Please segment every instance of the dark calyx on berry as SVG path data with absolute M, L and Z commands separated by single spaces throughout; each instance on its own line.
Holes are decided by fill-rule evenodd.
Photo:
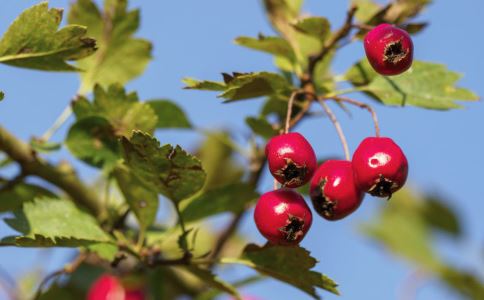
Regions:
M 334 214 L 334 210 L 337 204 L 337 202 L 336 201 L 332 201 L 324 195 L 324 188 L 327 182 L 327 180 L 322 180 L 319 185 L 319 187 L 313 201 L 312 200 L 314 208 L 318 213 L 319 214 L 328 218 L 332 218 Z
M 304 221 L 303 219 L 289 214 L 287 220 L 286 225 L 278 229 L 282 232 L 285 234 L 285 240 L 290 242 L 295 241 L 304 235 Z
M 397 190 L 399 188 L 397 184 L 391 180 L 390 180 L 386 178 L 382 175 L 380 173 L 380 177 L 376 180 L 374 185 L 368 190 L 368 193 L 373 196 L 385 198 L 386 196 L 389 200 L 391 198 L 393 191 Z
M 286 157 L 286 165 L 281 169 L 276 171 L 274 175 L 280 176 L 284 178 L 284 185 L 302 185 L 307 175 L 307 168 L 305 165 L 301 166 L 297 164 L 290 159 Z
M 408 51 L 405 51 L 403 48 L 401 38 L 399 41 L 393 42 L 386 45 L 384 53 L 384 61 L 394 64 L 396 64 L 402 60 L 408 55 Z

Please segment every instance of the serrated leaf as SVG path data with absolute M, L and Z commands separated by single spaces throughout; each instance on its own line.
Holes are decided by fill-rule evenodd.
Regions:
M 286 57 L 289 61 L 293 61 L 295 58 L 294 52 L 290 44 L 284 39 L 280 37 L 275 37 L 259 35 L 259 38 L 243 37 L 238 37 L 235 41 L 236 44 L 252 49 L 268 53 L 277 56 Z
M 187 270 L 194 275 L 212 287 L 227 293 L 233 296 L 238 300 L 242 300 L 242 299 L 235 288 L 227 282 L 223 281 L 214 274 L 209 270 L 202 269 L 198 267 L 194 266 L 190 266 L 185 268 Z
M 58 29 L 62 19 L 62 10 L 53 8 L 49 9 L 47 2 L 43 2 L 24 11 L 11 25 L 0 41 L 0 63 L 6 64 L 18 67 L 36 69 L 50 71 L 77 71 L 78 69 L 66 61 L 81 59 L 90 55 L 96 50 L 96 40 L 86 37 L 87 30 L 85 27 L 77 25 L 69 25 L 59 30 Z
M 278 134 L 278 130 L 274 129 L 272 126 L 265 118 L 261 117 L 255 118 L 257 117 L 247 117 L 245 120 L 247 124 L 251 129 L 254 133 L 266 139 L 269 139 Z
M 260 247 L 251 243 L 245 249 L 242 255 L 239 259 L 222 259 L 222 262 L 229 263 L 233 263 L 245 265 L 256 270 L 262 274 L 269 276 L 289 284 L 309 294 L 315 299 L 320 299 L 316 292 L 316 287 L 324 289 L 335 294 L 339 294 L 336 283 L 326 276 L 318 272 L 310 270 L 315 266 L 317 262 L 315 258 L 311 257 L 309 252 L 301 247 L 268 246 Z
M 148 187 L 128 170 L 122 168 L 118 168 L 114 171 L 114 175 L 118 183 L 118 186 L 132 211 L 133 211 L 140 225 L 141 230 L 146 230 L 155 220 L 159 202 L 157 193 L 152 190 Z
M 115 134 L 115 130 L 108 121 L 104 118 L 96 116 L 90 116 L 79 120 L 70 128 L 65 142 L 67 147 L 72 154 L 79 159 L 95 167 L 112 167 L 121 157 L 119 143 Z
M 298 20 L 293 24 L 294 28 L 298 31 L 316 38 L 324 42 L 330 33 L 330 23 L 326 18 L 322 17 L 306 17 Z
M 35 198 L 44 197 L 54 198 L 57 196 L 45 188 L 40 186 L 32 184 L 22 182 L 8 188 L 2 188 L 0 192 L 0 212 L 12 211 L 18 209 L 22 207 L 24 203 L 28 202 L 32 202 Z
M 374 71 L 369 69 L 368 63 L 360 62 L 349 70 L 346 76 L 354 85 L 359 86 L 359 90 L 367 92 L 375 98 L 387 105 L 409 105 L 432 109 L 443 110 L 461 107 L 455 101 L 473 101 L 478 100 L 477 95 L 467 89 L 456 87 L 455 84 L 462 77 L 459 74 L 448 70 L 444 65 L 415 61 L 411 69 L 401 75 L 389 77 L 380 76 L 376 75 Z
M 127 0 L 113 1 L 106 2 L 105 9 L 102 13 L 93 0 L 78 0 L 72 4 L 68 18 L 70 24 L 74 23 L 84 25 L 88 27 L 88 34 L 92 36 L 98 40 L 99 50 L 92 56 L 79 62 L 79 67 L 86 71 L 81 74 L 81 93 L 85 93 L 90 91 L 96 83 L 106 87 L 114 83 L 119 83 L 123 85 L 142 74 L 151 59 L 151 54 L 152 46 L 150 42 L 143 39 L 135 38 L 134 35 L 138 29 L 140 21 L 140 14 L 139 10 L 128 11 L 127 4 Z
M 123 137 L 121 140 L 124 151 L 125 164 L 130 167 L 134 174 L 139 177 L 142 181 L 154 186 L 158 192 L 175 202 L 178 202 L 195 194 L 203 187 L 206 178 L 206 174 L 203 169 L 201 163 L 197 158 L 183 150 L 180 146 L 175 146 L 167 145 L 161 146 L 157 140 L 148 134 L 139 131 L 135 131 L 130 139 Z
M 185 222 L 192 222 L 206 218 L 224 212 L 230 212 L 237 213 L 243 210 L 251 203 L 258 199 L 259 195 L 252 186 L 244 183 L 233 183 L 225 186 L 210 190 L 192 200 L 182 211 L 182 217 Z
M 153 109 L 158 118 L 158 121 L 156 127 L 160 129 L 167 128 L 193 128 L 185 113 L 178 105 L 173 102 L 169 100 L 151 100 L 146 103 Z
M 94 218 L 87 213 L 80 210 L 70 201 L 63 199 L 40 198 L 30 202 L 25 203 L 22 209 L 15 212 L 12 218 L 5 219 L 5 222 L 12 228 L 22 234 L 21 236 L 7 238 L 2 240 L 2 244 L 31 247 L 47 247 L 54 246 L 77 247 L 100 242 L 111 242 L 110 238 L 99 226 Z
M 126 93 L 125 89 L 120 84 L 114 84 L 105 89 L 98 85 L 94 86 L 93 101 L 89 102 L 86 98 L 81 96 L 72 103 L 73 110 L 77 118 L 80 119 L 91 116 L 95 116 L 102 117 L 109 121 L 114 130 L 114 134 L 118 136 L 130 136 L 133 130 L 140 130 L 151 133 L 153 132 L 158 121 L 158 116 L 148 103 L 139 102 L 136 92 Z
M 208 91 L 223 91 L 227 88 L 223 82 L 209 81 L 206 80 L 200 81 L 196 79 L 186 77 L 182 81 L 186 86 L 183 88 L 186 89 L 207 90 Z
M 238 74 L 233 77 L 231 81 L 228 82 L 226 90 L 217 97 L 225 98 L 226 102 L 254 98 L 275 94 L 281 94 L 290 91 L 290 83 L 285 78 L 278 74 L 266 72 Z

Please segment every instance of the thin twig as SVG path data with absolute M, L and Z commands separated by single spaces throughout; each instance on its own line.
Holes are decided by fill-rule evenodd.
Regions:
M 337 96 L 333 96 L 332 99 L 339 102 L 346 102 L 353 105 L 360 107 L 360 108 L 368 110 L 371 114 L 374 125 L 375 131 L 375 135 L 380 138 L 380 129 L 377 115 L 375 111 L 371 106 L 367 104 L 347 97 Z
M 180 226 L 182 233 L 183 245 L 184 256 L 186 256 L 190 258 L 193 256 L 188 248 L 188 243 L 187 238 L 188 232 L 185 226 L 185 225 L 178 203 L 175 203 L 175 208 L 178 218 L 178 223 Z
M 14 187 L 18 184 L 21 183 L 27 176 L 27 174 L 23 169 L 19 174 L 10 180 L 9 180 L 0 188 L 0 192 L 6 191 Z
M 318 99 L 318 101 L 321 105 L 330 119 L 334 126 L 336 130 L 340 140 L 343 147 L 346 160 L 350 161 L 350 154 L 346 138 L 344 134 L 340 124 L 335 115 L 330 108 L 325 102 L 324 100 L 320 99 Z
M 43 141 L 47 141 L 61 128 L 64 123 L 68 120 L 72 113 L 72 108 L 70 104 L 68 104 L 54 122 L 51 127 L 47 129 L 43 135 L 41 136 L 41 140 Z
M 61 269 L 54 272 L 45 277 L 40 284 L 35 294 L 34 300 L 38 300 L 41 296 L 45 287 L 49 282 L 50 281 L 64 274 L 70 274 L 74 272 L 84 261 L 87 257 L 85 253 L 81 253 L 70 263 L 66 265 Z
M 287 114 L 286 115 L 286 120 L 284 129 L 284 133 L 288 134 L 290 127 L 291 119 L 294 101 L 297 95 L 298 95 L 298 91 L 294 91 L 291 95 L 288 102 Z
M 338 42 L 346 37 L 350 32 L 353 26 L 352 24 L 354 16 L 357 10 L 357 6 L 352 5 L 348 11 L 345 22 L 341 28 L 332 35 L 323 48 L 321 52 L 314 56 L 310 57 L 308 67 L 308 72 L 310 79 L 312 79 L 317 63 L 323 59 L 331 50 L 337 46 Z

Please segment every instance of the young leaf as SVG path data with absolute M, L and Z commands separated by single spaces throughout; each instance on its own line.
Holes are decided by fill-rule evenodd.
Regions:
M 190 266 L 185 268 L 191 273 L 212 287 L 225 292 L 233 296 L 238 300 L 242 300 L 236 289 L 228 283 L 220 279 L 214 274 L 209 270 L 202 269 L 196 266 Z
M 124 196 L 129 206 L 137 218 L 140 225 L 141 230 L 146 230 L 155 220 L 159 202 L 157 193 L 153 191 L 135 176 L 134 176 L 127 170 L 123 168 L 118 168 L 113 172 L 118 183 L 119 188 Z
M 1 244 L 6 244 L 18 246 L 35 247 L 42 247 L 59 246 L 72 247 L 85 246 L 93 243 L 102 242 L 111 242 L 110 238 L 99 226 L 94 218 L 87 213 L 80 210 L 70 201 L 63 199 L 39 198 L 34 201 L 25 203 L 23 209 L 15 211 L 13 218 L 5 219 L 5 222 L 12 228 L 22 234 L 21 236 L 7 238 L 2 240 Z
M 156 190 L 174 202 L 178 202 L 195 194 L 203 187 L 205 181 L 206 175 L 199 160 L 185 151 L 179 146 L 174 147 L 170 145 L 161 146 L 157 140 L 148 134 L 139 131 L 135 131 L 130 139 L 123 137 L 121 141 L 124 149 L 124 154 L 125 162 L 139 179 L 146 183 L 154 186 Z
M 235 74 L 227 83 L 225 91 L 217 97 L 228 99 L 224 102 L 229 102 L 246 99 L 255 98 L 268 95 L 288 92 L 290 89 L 290 83 L 285 78 L 278 74 L 267 72 L 261 72 L 257 73 Z
M 87 28 L 77 25 L 69 25 L 59 30 L 58 29 L 62 19 L 62 10 L 53 8 L 49 9 L 47 2 L 43 2 L 28 9 L 21 14 L 11 25 L 0 41 L 0 62 L 17 67 L 36 69 L 50 71 L 77 71 L 78 69 L 66 61 L 80 59 L 91 55 L 96 49 L 96 40 L 86 37 Z
M 21 182 L 11 187 L 7 188 L 2 188 L 0 191 L 0 212 L 12 211 L 21 208 L 25 202 L 32 202 L 36 198 L 40 197 L 44 197 L 55 198 L 55 194 L 44 188 L 40 186 L 35 185 Z
M 324 289 L 334 294 L 338 294 L 337 285 L 334 281 L 322 274 L 311 270 L 316 264 L 316 259 L 310 256 L 309 252 L 303 248 L 299 247 L 269 246 L 260 247 L 251 243 L 245 249 L 241 257 L 237 259 L 222 259 L 222 262 L 229 263 L 233 263 L 245 265 L 256 270 L 262 274 L 269 276 L 289 284 L 309 294 L 315 299 L 320 299 L 320 296 L 316 294 L 316 287 Z
M 75 115 L 79 119 L 91 116 L 95 116 L 102 117 L 108 120 L 114 130 L 114 134 L 118 136 L 130 136 L 135 129 L 151 133 L 153 132 L 158 121 L 157 116 L 149 104 L 140 102 L 139 103 L 137 94 L 133 92 L 127 94 L 124 88 L 118 84 L 112 84 L 107 89 L 103 89 L 99 84 L 94 87 L 94 98 L 92 103 L 82 96 L 77 99 L 72 104 Z
M 360 63 L 355 66 L 347 73 L 346 77 L 357 85 L 368 83 L 367 85 L 360 86 L 359 89 L 368 93 L 378 100 L 387 105 L 411 105 L 431 109 L 443 110 L 462 107 L 455 102 L 459 100 L 468 101 L 474 101 L 479 99 L 472 91 L 454 86 L 462 76 L 449 70 L 443 65 L 416 61 L 410 70 L 401 75 L 392 77 L 376 76 L 374 71 L 369 71 L 366 63 Z
M 80 92 L 84 93 L 88 92 L 93 88 L 94 84 L 98 83 L 105 87 L 111 84 L 116 83 L 124 84 L 142 74 L 150 60 L 152 47 L 151 43 L 145 40 L 133 37 L 139 26 L 140 20 L 140 15 L 139 10 L 127 11 L 127 0 L 111 1 L 106 1 L 105 9 L 101 12 L 93 0 L 78 0 L 72 4 L 68 18 L 70 24 L 81 24 L 88 27 L 88 34 L 92 36 L 98 40 L 99 50 L 91 57 L 78 62 L 79 67 L 86 71 L 80 74 L 82 82 Z
M 250 185 L 243 183 L 234 183 L 208 191 L 192 200 L 190 202 L 182 211 L 183 220 L 186 222 L 191 222 L 203 219 L 224 212 L 231 212 L 236 213 L 241 211 L 251 203 L 258 199 L 259 195 Z
M 257 118 L 253 117 L 247 117 L 245 121 L 246 121 L 247 125 L 251 128 L 254 133 L 266 139 L 269 139 L 278 134 L 278 131 L 272 127 L 272 126 L 265 118 L 261 117 Z
M 96 116 L 90 116 L 79 120 L 70 128 L 65 142 L 67 147 L 72 154 L 79 159 L 95 167 L 110 167 L 114 165 L 120 157 L 120 150 L 119 143 L 114 130 L 109 121 L 104 118 Z
M 329 21 L 325 18 L 321 17 L 308 17 L 299 20 L 293 24 L 294 28 L 298 31 L 316 38 L 322 41 L 325 41 L 327 37 L 330 33 L 330 25 Z
M 265 52 L 277 56 L 284 57 L 290 61 L 294 61 L 295 57 L 294 51 L 291 46 L 287 41 L 282 38 L 278 37 L 268 37 L 261 35 L 257 38 L 258 39 L 249 37 L 238 37 L 235 41 L 236 44 L 252 49 Z
M 153 110 L 158 117 L 158 122 L 156 128 L 162 129 L 165 128 L 193 128 L 185 113 L 178 105 L 173 102 L 169 100 L 152 100 L 146 102 Z

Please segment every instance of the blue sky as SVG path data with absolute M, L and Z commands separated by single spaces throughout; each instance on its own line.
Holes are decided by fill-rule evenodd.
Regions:
M 260 2 L 255 0 L 237 1 L 212 0 L 208 1 L 179 0 L 175 1 L 133 1 L 132 6 L 142 7 L 142 25 L 139 35 L 154 42 L 154 59 L 143 76 L 127 85 L 128 90 L 137 90 L 142 99 L 167 98 L 176 99 L 196 125 L 207 128 L 229 128 L 239 131 L 247 131 L 243 121 L 246 115 L 257 113 L 261 102 L 256 100 L 227 105 L 220 102 L 213 93 L 182 90 L 181 78 L 187 76 L 204 79 L 219 79 L 220 72 L 274 70 L 270 57 L 235 45 L 232 40 L 239 35 L 255 36 L 260 32 L 268 34 L 272 32 L 264 17 Z M 410 163 L 409 185 L 421 190 L 440 191 L 461 216 L 466 236 L 462 241 L 456 242 L 438 239 L 440 252 L 458 265 L 484 270 L 482 251 L 484 236 L 484 223 L 482 219 L 484 204 L 481 187 L 484 146 L 482 131 L 484 123 L 482 103 L 466 103 L 464 109 L 446 112 L 437 112 L 414 108 L 389 108 L 374 104 L 380 119 L 383 135 L 390 136 L 399 143 L 406 153 Z M 371 219 L 380 203 L 368 197 L 358 212 L 343 221 L 331 223 L 316 219 L 310 232 L 303 243 L 320 261 L 317 268 L 339 282 L 343 296 L 337 297 L 322 292 L 326 299 L 398 299 L 402 282 L 412 273 L 414 267 L 380 249 L 356 232 L 358 222 Z M 478 52 L 484 48 L 484 20 L 481 14 L 484 8 L 484 2 L 477 0 L 447 1 L 437 1 L 427 9 L 420 19 L 430 21 L 431 27 L 414 38 L 416 59 L 444 63 L 451 69 L 466 74 L 459 84 L 483 95 L 482 74 L 484 63 Z M 77 74 L 49 73 L 18 69 L 0 65 L 0 89 L 5 92 L 6 98 L 0 105 L 0 123 L 24 139 L 44 133 L 79 88 Z M 63 249 L 48 258 L 44 250 L 0 248 L 0 266 L 15 275 L 21 275 L 40 262 L 51 270 L 57 268 L 69 252 Z M 320 156 L 341 155 L 341 147 L 330 123 L 324 119 L 311 119 L 298 128 L 312 143 Z M 305 295 L 290 287 L 274 281 L 266 281 L 246 289 L 246 293 L 258 296 L 262 299 L 305 299 Z M 340 113 L 341 122 L 353 151 L 363 137 L 371 134 L 371 123 L 366 113 L 355 110 L 352 120 Z M 325 15 L 336 27 L 342 22 L 348 1 L 325 1 L 307 0 L 304 10 L 315 15 Z M 25 0 L 21 1 L 3 1 L 0 13 L 0 33 L 23 10 L 38 1 Z M 362 44 L 356 43 L 342 50 L 334 66 L 335 73 L 341 73 L 364 55 Z M 200 139 L 198 135 L 181 131 L 170 131 L 157 134 L 162 143 L 177 143 L 189 148 Z M 436 281 L 430 281 L 420 291 L 417 299 L 458 299 Z M 255 241 L 263 242 L 248 217 L 242 229 Z M 94 171 L 82 164 L 76 163 L 83 177 L 92 181 Z M 265 174 L 260 190 L 271 189 L 271 178 Z M 50 1 L 51 6 L 67 8 L 69 0 Z M 62 150 L 53 160 L 70 159 L 70 155 Z M 0 227 L 0 236 L 11 234 L 3 223 Z M 64 127 L 53 139 L 61 140 L 66 131 Z M 356 98 L 367 101 L 362 95 L 352 95 Z

